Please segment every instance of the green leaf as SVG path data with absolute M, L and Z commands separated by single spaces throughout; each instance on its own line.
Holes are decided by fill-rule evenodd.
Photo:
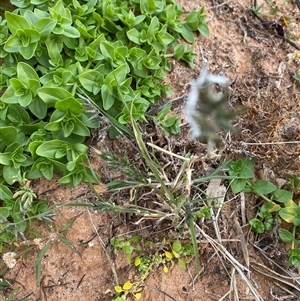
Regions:
M 276 200 L 277 202 L 284 203 L 288 201 L 288 200 L 292 199 L 293 195 L 293 193 L 289 191 L 282 189 L 276 189 L 278 190 L 274 191 L 272 195 L 273 195 L 275 201 Z
M 6 126 L 4 127 L 0 127 L 0 141 L 3 140 L 5 141 L 6 145 L 9 145 L 17 141 L 17 134 L 18 136 L 17 129 L 15 127 L 11 126 Z
M 52 35 L 51 34 L 45 42 L 45 46 L 46 44 L 48 54 L 50 57 L 54 57 L 55 53 L 61 53 L 63 46 L 63 38 L 60 36 Z
M 40 36 L 39 32 L 33 29 L 18 29 L 14 35 L 9 38 L 6 42 L 4 46 L 4 50 L 11 53 L 19 52 L 23 57 L 27 60 L 31 59 L 34 55 L 37 47 Z
M 50 18 L 43 18 L 39 20 L 38 20 L 35 25 L 36 29 L 39 33 L 41 37 L 41 40 L 42 42 L 47 39 L 50 35 L 53 29 L 55 28 L 57 21 Z
M 26 9 L 30 8 L 31 5 L 32 7 L 31 2 L 30 0 L 11 0 L 11 2 L 10 0 L 11 4 L 15 6 L 23 9 L 28 8 Z
M 49 163 L 49 164 L 42 163 L 42 164 L 37 165 L 37 167 L 40 172 L 45 179 L 50 180 L 53 178 L 53 165 Z
M 3 201 L 6 199 L 12 199 L 13 197 L 13 193 L 11 191 L 6 185 L 0 184 L 0 200 Z M 1 215 L 5 217 L 9 217 L 5 215 L 4 212 L 1 212 Z
M 63 112 L 67 112 L 67 111 L 71 112 L 77 116 L 79 116 L 83 111 L 83 107 L 81 103 L 73 97 L 68 97 L 68 98 L 60 100 L 55 103 L 55 108 Z
M 74 245 L 66 238 L 62 236 L 59 236 L 59 240 L 72 250 L 74 252 L 81 257 L 81 256 L 80 252 L 78 252 Z
M 38 83 L 39 81 L 39 77 L 36 72 L 31 66 L 26 63 L 22 62 L 19 62 L 17 66 L 17 72 L 18 78 L 23 84 L 27 84 L 29 81 L 30 80 L 36 80 Z
M 230 186 L 232 190 L 232 192 L 236 194 L 244 190 L 245 187 L 247 183 L 247 179 L 236 179 L 231 182 Z
M 50 158 L 54 159 L 61 158 L 66 155 L 68 150 L 71 149 L 71 148 L 69 144 L 63 141 L 59 140 L 51 140 L 53 141 L 49 141 L 43 142 L 40 146 L 39 145 L 35 151 L 38 156 Z M 32 148 L 29 149 L 32 151 Z
M 2 96 L 2 99 L 1 97 L 2 102 L 10 104 L 18 103 L 18 101 L 19 97 L 15 95 L 15 91 L 13 87 L 11 86 L 9 86 L 6 90 Z
M 140 40 L 141 34 L 136 28 L 132 28 L 131 30 L 127 31 L 127 35 L 128 39 L 135 43 L 139 45 L 141 44 Z
M 13 166 L 9 165 L 5 165 L 3 168 L 3 177 L 6 182 L 10 185 L 12 185 L 15 181 L 16 183 L 16 177 L 17 177 L 20 170 L 19 168 L 14 168 Z M 0 157 L 1 159 L 1 155 L 0 153 Z
M 265 228 L 263 223 L 259 220 L 255 218 L 256 219 L 251 219 L 249 222 L 249 223 L 251 226 L 252 231 L 257 232 L 255 233 L 259 233 L 261 234 L 265 232 Z
M 37 98 L 35 100 L 30 103 L 28 107 L 31 113 L 35 115 L 36 117 L 40 119 L 44 119 L 46 117 L 47 113 L 47 107 L 46 103 L 44 103 L 41 99 Z
M 285 229 L 281 228 L 279 228 L 278 233 L 281 240 L 286 243 L 292 243 L 295 239 L 295 238 L 292 233 Z
M 171 44 L 174 40 L 174 37 L 167 32 L 167 25 L 164 25 L 161 29 L 157 34 L 157 39 L 162 43 L 167 46 L 167 45 Z
M 178 261 L 178 265 L 182 270 L 186 270 L 187 269 L 186 264 L 186 263 L 179 258 Z
M 75 122 L 77 121 L 70 119 L 69 119 L 65 122 L 60 123 L 61 127 L 64 137 L 68 137 L 74 132 L 75 126 Z
M 176 252 L 177 253 L 179 253 L 182 248 L 181 242 L 179 240 L 175 240 L 172 244 L 172 250 Z
M 300 224 L 300 207 L 296 206 L 298 207 L 287 207 L 283 208 L 279 211 L 279 215 L 283 220 L 296 226 L 299 226 Z
M 7 166 L 11 165 L 11 153 L 7 152 L 5 153 L 0 153 L 0 163 L 3 165 L 7 165 Z
M 272 184 L 270 181 L 264 180 L 256 180 L 258 181 L 254 182 L 252 188 L 254 193 L 262 195 L 268 194 L 275 191 L 277 189 L 276 185 Z
M 33 43 L 29 45 L 27 46 L 29 47 L 23 48 L 21 47 L 18 49 L 20 53 L 24 58 L 24 59 L 28 60 L 32 58 L 34 56 L 38 43 L 36 42 L 37 43 Z
M 180 32 L 182 36 L 188 43 L 192 44 L 194 41 L 194 36 L 193 32 L 184 25 L 183 24 L 180 28 Z
M 169 116 L 163 119 L 165 120 L 162 121 L 162 125 L 165 127 L 169 127 L 173 126 L 176 121 L 178 120 L 178 116 L 176 115 L 171 115 Z
M 151 21 L 147 29 L 147 37 L 149 42 L 153 39 L 157 31 L 159 30 L 160 24 L 157 17 L 155 15 L 152 19 L 151 17 Z
M 23 107 L 25 108 L 26 107 L 31 103 L 32 99 L 32 94 L 31 92 L 27 90 L 26 92 L 28 93 L 25 94 L 20 96 L 19 99 L 19 104 Z
M 157 115 L 158 120 L 162 121 L 170 111 L 172 104 L 171 102 L 168 102 L 159 112 Z
M 293 76 L 294 79 L 300 82 L 300 72 L 299 74 L 297 70 L 296 70 L 294 75 Z
M 189 12 L 185 19 L 185 22 L 190 30 L 192 31 L 196 31 L 198 29 L 199 23 L 198 16 L 198 12 L 194 11 Z
M 41 265 L 43 258 L 48 250 L 51 244 L 50 245 L 50 240 L 41 250 L 38 255 L 35 263 L 36 275 L 36 284 L 39 288 L 41 280 L 41 272 L 42 274 L 41 268 L 42 270 Z
M 12 34 L 15 34 L 18 29 L 21 29 L 30 28 L 30 26 L 29 24 L 24 17 L 10 12 L 9 11 L 5 11 L 5 18 L 7 21 L 7 25 Z
M 113 61 L 114 59 L 114 55 L 113 57 L 114 51 L 114 47 L 109 43 L 105 41 L 103 41 L 100 45 L 101 52 L 105 58 L 105 59 L 109 61 Z
M 155 14 L 156 9 L 156 5 L 154 0 L 140 0 L 140 7 L 141 11 L 143 14 L 147 14 L 152 15 L 154 12 Z
M 79 77 L 79 80 L 82 85 L 87 91 L 91 92 L 95 95 L 99 93 L 101 89 L 101 87 L 104 81 L 104 76 L 99 71 L 93 70 L 87 70 L 87 71 L 82 73 Z
M 76 170 L 73 172 L 69 172 L 71 173 L 67 174 L 60 179 L 59 179 L 58 183 L 69 185 L 71 187 L 77 186 L 79 183 L 83 181 L 83 173 L 80 171 L 76 171 Z
M 105 84 L 103 84 L 101 88 L 101 93 L 103 104 L 104 111 L 105 110 L 109 110 L 113 105 L 115 101 L 115 100 L 114 96 L 110 93 L 108 86 Z
M 37 92 L 39 96 L 48 106 L 55 107 L 56 102 L 62 99 L 73 98 L 73 95 L 65 89 L 64 88 L 56 87 L 41 87 Z
M 80 32 L 75 28 L 71 26 L 63 26 L 63 35 L 66 37 L 70 38 L 75 39 L 80 37 Z
M 150 50 L 152 51 L 144 58 L 139 61 L 138 66 L 139 69 L 143 69 L 145 67 L 151 70 L 154 70 L 159 69 L 159 66 L 161 62 L 161 58 L 156 55 L 155 49 Z
M 241 177 L 249 179 L 253 177 L 254 177 L 253 168 L 254 170 L 254 159 L 240 159 L 230 164 L 229 175 Z
M 290 267 L 291 266 L 294 266 L 299 267 L 300 265 L 300 249 L 290 249 L 288 253 L 289 258 L 288 262 Z
M 205 37 L 209 37 L 210 33 L 210 31 L 208 25 L 205 23 L 201 23 L 198 28 L 198 30 L 200 33 L 201 34 Z

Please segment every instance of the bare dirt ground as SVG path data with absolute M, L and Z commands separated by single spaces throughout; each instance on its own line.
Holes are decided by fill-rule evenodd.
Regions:
M 287 173 L 295 173 L 300 177 L 300 143 L 291 143 L 300 140 L 300 83 L 293 80 L 292 76 L 299 66 L 300 58 L 295 57 L 295 48 L 285 41 L 274 36 L 274 31 L 265 29 L 250 11 L 252 1 L 222 1 L 178 0 L 187 12 L 205 5 L 211 34 L 209 38 L 198 36 L 195 50 L 198 55 L 195 71 L 174 61 L 174 69 L 167 79 L 173 86 L 173 98 L 188 94 L 191 81 L 207 63 L 214 74 L 223 74 L 229 77 L 231 97 L 228 106 L 241 112 L 234 120 L 235 130 L 231 133 L 220 133 L 221 142 L 218 148 L 218 157 L 213 160 L 202 160 L 195 168 L 200 176 L 230 158 L 255 157 L 258 176 L 280 184 Z M 129 237 L 133 234 L 159 242 L 166 236 L 176 236 L 175 232 L 166 225 L 149 221 L 136 225 L 124 215 L 91 211 L 83 207 L 64 207 L 57 211 L 54 224 L 46 229 L 43 224 L 35 226 L 34 231 L 44 237 L 41 247 L 51 240 L 51 245 L 43 259 L 41 285 L 37 287 L 35 277 L 35 261 L 39 251 L 38 247 L 32 247 L 29 252 L 19 258 L 17 265 L 3 276 L 12 283 L 14 288 L 20 287 L 17 298 L 48 301 L 69 300 L 109 301 L 113 299 L 115 280 L 112 265 L 116 272 L 119 282 L 134 281 L 135 276 L 125 257 L 120 254 L 116 257 L 109 242 L 112 237 Z M 193 283 L 194 263 L 189 264 L 189 271 L 183 271 L 177 266 L 164 273 L 162 267 L 156 268 L 146 280 L 140 300 L 212 301 L 221 300 L 300 300 L 300 282 L 292 281 L 291 276 L 300 278 L 299 270 L 291 269 L 291 275 L 284 274 L 286 284 L 280 281 L 283 270 L 270 262 L 269 257 L 280 266 L 285 267 L 287 257 L 286 246 L 280 243 L 274 232 L 258 236 L 249 231 L 249 224 L 241 222 L 241 196 L 227 202 L 219 217 L 221 233 L 227 252 L 243 265 L 245 264 L 237 221 L 247 242 L 250 263 L 249 270 L 239 274 L 236 266 L 226 258 L 220 258 L 205 238 L 199 235 L 199 249 L 203 271 L 199 280 Z M 173 110 L 182 116 L 181 134 L 167 139 L 155 126 L 147 125 L 144 130 L 145 142 L 151 138 L 158 146 L 169 148 L 175 153 L 182 153 L 184 149 L 199 156 L 206 153 L 206 145 L 199 142 L 189 142 L 188 137 L 189 129 L 182 112 L 184 103 L 178 103 Z M 73 189 L 57 184 L 55 179 L 49 182 L 42 179 L 31 183 L 39 199 L 46 199 L 51 205 L 74 200 L 84 202 L 95 201 L 95 197 L 87 185 L 83 184 Z M 283 28 L 287 37 L 293 37 L 296 44 L 300 47 L 300 10 L 293 1 L 270 1 L 282 12 L 261 18 L 282 24 L 284 15 L 291 18 Z M 123 136 L 112 141 L 96 132 L 94 137 L 86 143 L 99 150 L 108 149 L 120 155 L 127 155 L 134 161 L 136 151 L 129 140 Z M 110 181 L 113 176 L 91 148 L 90 160 L 104 183 Z M 75 217 L 76 219 L 71 228 L 63 234 L 75 246 L 73 250 L 59 241 L 59 230 Z M 247 217 L 251 218 L 257 213 L 256 200 L 246 195 Z M 211 221 L 207 220 L 202 226 L 211 237 L 216 238 Z M 105 196 L 105 186 L 99 183 L 96 188 L 101 196 Z M 9 290 L 0 292 L 0 300 L 6 300 Z M 248 280 L 259 296 L 255 296 L 246 284 Z M 269 12 L 265 1 L 264 12 Z M 27 235 L 34 237 L 33 231 Z

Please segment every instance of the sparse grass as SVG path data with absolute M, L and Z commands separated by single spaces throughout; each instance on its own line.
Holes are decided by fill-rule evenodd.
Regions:
M 144 173 L 130 164 L 127 158 L 120 158 L 106 151 L 99 154 L 113 170 L 120 173 L 120 178 L 107 184 L 114 200 L 119 200 L 118 205 L 113 204 L 107 205 L 111 201 L 97 204 L 96 208 L 103 208 L 105 203 L 105 210 L 114 210 L 117 206 L 118 212 L 135 214 L 134 224 L 138 225 L 148 219 L 155 219 L 157 223 L 162 223 L 167 221 L 180 236 L 189 237 L 191 249 L 195 264 L 195 281 L 205 270 L 205 264 L 201 262 L 198 250 L 201 236 L 213 248 L 222 265 L 228 264 L 232 267 L 231 274 L 231 287 L 227 294 L 238 294 L 236 283 L 236 272 L 241 277 L 256 300 L 263 300 L 249 276 L 252 270 L 252 262 L 248 252 L 248 240 L 242 229 L 248 223 L 241 225 L 236 211 L 234 215 L 234 228 L 239 237 L 238 242 L 242 251 L 244 263 L 239 262 L 228 248 L 229 240 L 223 239 L 219 228 L 221 221 L 219 220 L 223 210 L 230 204 L 231 200 L 224 202 L 226 191 L 230 188 L 234 194 L 247 193 L 255 194 L 265 202 L 256 218 L 249 221 L 252 230 L 261 233 L 272 230 L 279 223 L 284 220 L 289 222 L 294 231 L 290 232 L 280 228 L 277 235 L 285 242 L 292 243 L 291 251 L 289 253 L 289 266 L 298 264 L 298 251 L 294 248 L 298 241 L 295 237 L 295 230 L 298 225 L 297 208 L 291 203 L 291 199 L 298 188 L 300 182 L 294 177 L 290 177 L 293 185 L 282 188 L 278 188 L 268 180 L 253 180 L 254 174 L 254 160 L 246 159 L 226 162 L 208 175 L 200 177 L 194 174 L 193 171 L 199 162 L 208 158 L 193 156 L 189 154 L 176 154 L 149 143 L 145 144 L 140 130 L 137 124 L 133 120 L 133 128 L 139 149 L 149 171 Z M 156 156 L 158 151 L 180 161 L 181 165 L 173 179 L 166 175 Z M 141 294 L 140 287 L 142 282 L 134 283 L 129 280 L 124 285 L 117 285 L 117 293 L 125 298 L 116 300 L 127 300 L 125 296 L 132 294 Z M 130 236 L 128 239 L 124 238 L 113 239 L 112 243 L 115 248 L 119 248 L 131 257 L 135 250 L 140 252 L 140 248 L 134 249 Z M 153 260 L 159 249 L 154 247 L 148 263 L 147 276 L 155 267 L 163 262 L 163 258 L 159 261 Z M 215 237 L 208 234 L 200 224 L 209 219 L 214 223 Z M 121 198 L 125 190 L 130 191 L 131 200 Z M 216 193 L 215 195 L 202 188 L 214 184 L 213 189 Z M 261 266 L 256 265 L 255 269 L 261 271 Z M 135 261 L 130 260 L 129 264 L 134 265 Z M 243 213 L 242 221 L 247 222 Z M 135 258 L 141 258 L 137 254 Z M 140 279 L 145 281 L 146 277 Z M 186 230 L 190 232 L 186 235 Z

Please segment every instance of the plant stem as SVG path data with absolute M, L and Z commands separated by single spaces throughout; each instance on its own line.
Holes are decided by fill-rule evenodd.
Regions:
M 268 198 L 264 195 L 262 194 L 256 193 L 256 194 L 266 201 L 268 202 L 272 202 L 272 200 Z M 251 188 L 252 187 L 252 183 L 249 181 L 247 181 L 247 185 Z
M 292 235 L 293 233 L 293 238 L 291 246 L 291 249 L 294 249 L 295 247 L 295 243 L 296 231 L 296 227 L 297 226 L 293 225 L 293 230 Z
M 72 89 L 72 94 L 74 97 L 77 89 L 78 84 L 76 83 L 75 83 Z
M 187 168 L 186 173 L 187 176 L 185 193 L 186 201 L 186 221 L 188 225 L 189 229 L 194 252 L 195 260 L 196 273 L 196 277 L 200 276 L 200 255 L 199 255 L 197 239 L 195 229 L 194 218 L 191 211 L 190 202 L 190 196 L 192 181 L 191 179 L 192 175 L 192 170 L 191 168 Z

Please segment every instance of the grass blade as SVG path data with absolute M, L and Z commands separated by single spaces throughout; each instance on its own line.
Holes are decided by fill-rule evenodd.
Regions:
M 39 288 L 40 285 L 41 275 L 41 263 L 43 258 L 50 246 L 50 240 L 41 250 L 37 257 L 35 264 L 36 272 L 36 284 Z
M 135 121 L 131 115 L 131 121 L 135 138 L 142 155 L 148 166 L 158 182 L 159 182 L 165 194 L 171 202 L 171 203 L 175 204 L 175 200 L 174 197 L 171 192 L 167 187 L 161 177 L 158 171 L 158 169 L 150 157 L 149 153 L 142 138 L 142 135 Z

